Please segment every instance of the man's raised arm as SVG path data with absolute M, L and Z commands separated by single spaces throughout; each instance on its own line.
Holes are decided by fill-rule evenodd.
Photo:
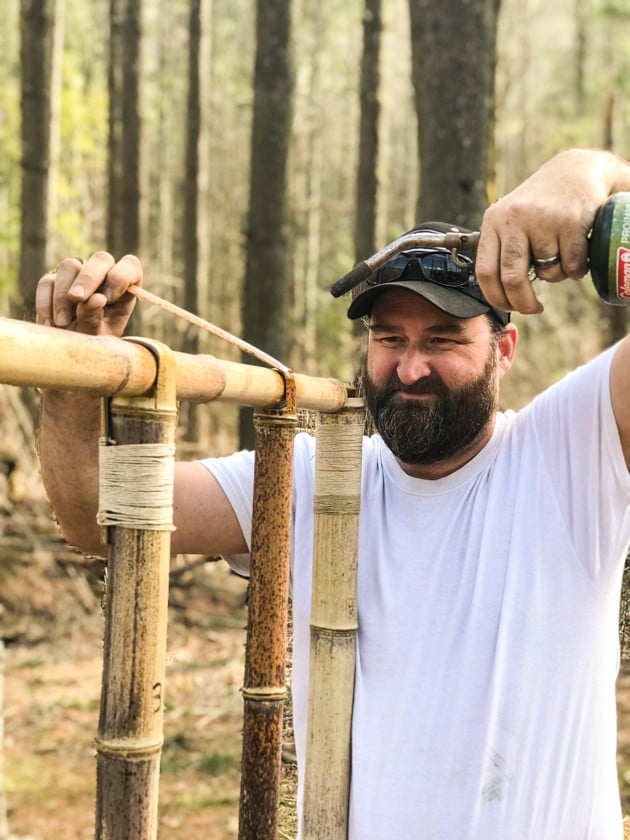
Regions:
M 587 252 L 587 236 L 592 226 L 596 211 L 613 193 L 630 191 L 630 164 L 613 153 L 587 149 L 574 149 L 559 153 L 519 186 L 486 211 L 482 227 L 476 265 L 478 279 L 488 300 L 499 308 L 533 315 L 543 310 L 536 296 L 536 284 L 531 282 L 528 273 L 531 264 L 536 265 L 536 274 L 542 280 L 553 282 L 582 277 L 588 271 Z M 630 337 L 626 337 L 617 347 L 611 370 L 611 398 L 626 462 L 630 469 Z
M 98 506 L 98 439 L 100 432 L 100 401 L 86 394 L 46 391 L 42 395 L 40 438 L 40 457 L 43 482 L 64 536 L 68 542 L 87 553 L 101 555 L 105 552 L 96 518 Z M 94 335 L 122 335 L 135 304 L 135 297 L 126 291 L 132 285 L 142 283 L 142 266 L 135 256 L 125 256 L 118 263 L 106 252 L 96 252 L 84 265 L 73 259 L 64 259 L 55 272 L 45 275 L 38 284 L 36 303 L 37 323 Z M 212 475 L 200 463 L 179 463 L 175 469 L 173 552 L 195 553 L 244 553 L 246 548 L 240 526 L 222 490 Z

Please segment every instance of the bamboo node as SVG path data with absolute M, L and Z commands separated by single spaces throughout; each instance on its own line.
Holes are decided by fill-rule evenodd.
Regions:
M 265 408 L 256 411 L 254 415 L 254 427 L 257 429 L 271 427 L 281 427 L 294 428 L 297 423 L 297 415 L 293 414 L 288 414 L 282 409 L 273 409 Z
M 264 702 L 262 701 L 283 700 L 286 696 L 286 688 L 278 686 L 264 686 L 260 687 L 242 687 L 241 692 L 244 699 Z
M 356 496 L 337 494 L 319 494 L 314 496 L 313 507 L 315 513 L 322 513 L 336 515 L 357 515 L 360 511 L 360 499 Z
M 124 445 L 116 445 L 106 438 L 101 438 L 99 449 L 100 476 L 98 524 L 104 526 L 115 526 L 154 531 L 174 531 L 173 523 L 174 444 L 166 443 L 155 443 Z
M 163 738 L 161 737 L 157 740 L 144 740 L 137 738 L 109 739 L 102 739 L 98 736 L 94 736 L 93 742 L 95 749 L 102 755 L 125 760 L 141 761 L 152 757 L 160 753 L 163 745 Z
M 326 641 L 328 639 L 335 641 L 340 641 L 345 639 L 354 640 L 358 629 L 358 623 L 355 619 L 345 623 L 337 622 L 334 627 L 317 623 L 311 620 L 310 627 L 312 640 Z

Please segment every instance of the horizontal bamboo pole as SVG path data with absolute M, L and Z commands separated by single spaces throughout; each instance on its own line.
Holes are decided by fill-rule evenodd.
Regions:
M 150 350 L 135 343 L 108 336 L 88 336 L 73 332 L 0 317 L 0 384 L 88 392 L 102 396 L 120 395 L 139 396 L 149 392 L 156 378 L 156 360 Z M 181 401 L 205 402 L 218 399 L 259 407 L 273 407 L 283 398 L 285 389 L 283 375 L 269 368 L 224 361 L 209 355 L 192 355 L 175 352 L 177 399 Z M 335 412 L 344 405 L 347 394 L 346 387 L 338 380 L 295 374 L 295 381 L 298 407 L 328 412 Z

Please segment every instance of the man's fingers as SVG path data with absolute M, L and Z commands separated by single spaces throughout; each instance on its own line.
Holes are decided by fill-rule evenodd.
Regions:
M 481 287 L 488 302 L 497 309 L 530 313 L 540 313 L 543 308 L 536 296 L 529 278 L 529 272 L 531 257 L 529 239 L 520 228 L 516 227 L 513 233 L 508 227 L 497 228 L 493 223 L 488 212 L 484 221 L 476 261 L 476 274 Z
M 116 262 L 110 253 L 98 250 L 83 264 L 80 260 L 69 258 L 62 261 L 55 270 L 44 275 L 39 282 L 36 294 L 36 315 L 38 323 L 65 328 L 71 327 L 78 330 L 93 333 L 105 328 L 111 332 L 122 330 L 135 303 L 135 298 L 127 293 L 130 286 L 142 283 L 142 265 L 136 256 L 128 255 Z
M 562 258 L 562 269 L 565 276 L 577 280 L 584 276 L 589 271 L 588 258 L 588 246 L 587 231 L 583 225 L 577 225 L 572 228 L 566 228 L 561 231 L 559 248 Z
M 500 257 L 501 253 L 500 240 L 493 226 L 487 225 L 482 230 L 482 234 L 476 254 L 475 269 L 477 279 L 486 298 L 494 307 L 508 311 L 509 304 L 500 281 Z
M 40 280 L 36 288 L 35 299 L 35 311 L 36 323 L 47 326 L 52 326 L 52 302 L 55 279 L 55 274 L 51 272 L 43 276 Z
M 68 297 L 75 303 L 85 302 L 97 291 L 102 292 L 107 280 L 108 273 L 115 263 L 113 256 L 105 251 L 98 251 L 91 255 L 76 274 L 67 290 Z M 64 266 L 63 262 L 60 267 Z
M 525 270 L 521 268 L 515 269 L 511 266 L 502 269 L 501 278 L 503 287 L 509 303 L 509 310 L 529 314 L 540 314 L 543 310 L 543 306 L 536 296 L 535 287 L 530 276 L 529 268 Z
M 129 254 L 122 257 L 111 269 L 108 273 L 106 280 L 101 291 L 105 294 L 110 302 L 117 300 L 123 294 L 133 285 L 142 285 L 143 277 L 142 265 L 139 259 L 134 255 Z
M 72 258 L 66 258 L 58 265 L 54 277 L 50 314 L 52 324 L 61 327 L 68 327 L 74 318 L 74 303 L 69 297 L 69 291 L 82 267 L 80 260 Z

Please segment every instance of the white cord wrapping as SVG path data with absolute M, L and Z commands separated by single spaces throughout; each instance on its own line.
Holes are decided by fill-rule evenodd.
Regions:
M 99 457 L 100 475 L 98 523 L 103 526 L 119 526 L 144 530 L 173 530 L 173 498 L 175 445 L 171 444 L 155 443 L 127 445 L 116 445 L 103 438 L 99 442 Z

